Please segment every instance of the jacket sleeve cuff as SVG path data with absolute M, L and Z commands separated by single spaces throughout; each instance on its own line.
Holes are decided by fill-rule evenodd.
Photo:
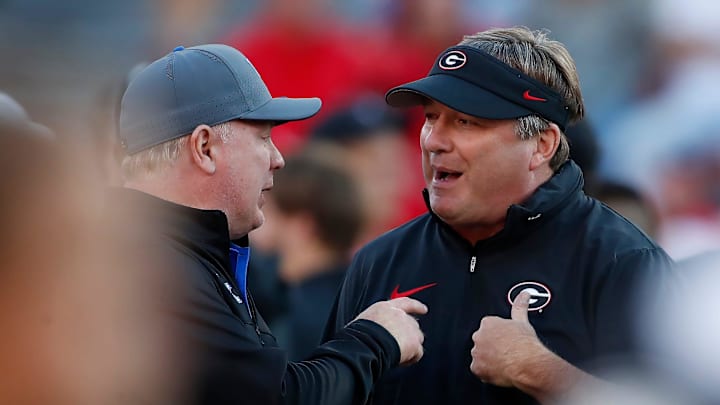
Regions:
M 383 369 L 391 368 L 397 366 L 400 360 L 400 348 L 395 338 L 384 327 L 373 321 L 363 319 L 359 319 L 350 323 L 345 328 L 359 332 L 374 338 L 375 343 L 384 355 L 388 362 Z
M 367 402 L 374 385 L 385 372 L 399 364 L 400 354 L 400 349 L 395 339 L 385 328 L 374 322 L 367 320 L 356 320 L 337 331 L 330 340 L 318 347 L 308 360 L 317 365 L 325 364 L 324 370 L 330 368 L 337 371 L 333 374 L 334 385 L 333 390 L 338 391 L 349 392 L 353 399 L 349 400 L 346 394 L 337 394 L 329 403 L 345 403 L 362 404 Z M 344 376 L 344 372 L 350 372 L 352 376 Z M 339 385 L 338 381 L 346 381 Z M 297 386 L 304 385 L 298 382 Z M 333 359 L 341 361 L 336 363 Z M 343 367 L 338 366 L 343 363 Z M 302 378 L 297 377 L 298 381 Z

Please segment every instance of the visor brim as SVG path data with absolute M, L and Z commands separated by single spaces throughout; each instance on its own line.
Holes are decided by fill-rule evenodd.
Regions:
M 386 103 L 394 107 L 411 107 L 425 104 L 428 99 L 434 100 L 462 113 L 481 118 L 492 119 L 511 119 L 533 114 L 533 111 L 505 99 L 492 92 L 454 76 L 437 74 L 408 83 L 393 88 L 386 93 Z

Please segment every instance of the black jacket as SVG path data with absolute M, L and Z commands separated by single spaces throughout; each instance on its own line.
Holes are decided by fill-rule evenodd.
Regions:
M 296 285 L 289 286 L 287 291 L 288 297 L 288 312 L 285 320 L 288 333 L 287 337 L 289 357 L 294 360 L 304 359 L 318 345 L 321 340 L 325 324 L 338 291 L 343 282 L 348 263 L 333 266 L 326 271 L 304 280 Z
M 489 315 L 510 318 L 511 302 L 520 291 L 530 288 L 533 295 L 530 305 L 529 319 L 544 344 L 567 361 L 589 371 L 608 362 L 635 352 L 632 323 L 632 303 L 644 277 L 670 275 L 672 262 L 665 252 L 632 224 L 601 203 L 584 195 L 581 170 L 570 161 L 524 203 L 509 208 L 504 229 L 498 234 L 473 246 L 430 212 L 376 239 L 357 253 L 350 268 L 327 327 L 326 339 L 369 304 L 398 295 L 411 295 L 428 305 L 429 313 L 419 319 L 425 337 L 425 355 L 418 364 L 393 370 L 383 377 L 376 387 L 372 404 L 460 404 L 529 404 L 536 402 L 521 391 L 482 383 L 470 370 L 472 341 L 471 336 L 478 328 L 482 317 Z
M 356 321 L 339 330 L 330 340 L 314 351 L 308 362 L 289 363 L 285 352 L 280 349 L 248 294 L 246 303 L 233 273 L 229 254 L 230 242 L 226 216 L 220 211 L 199 210 L 171 203 L 134 190 L 122 189 L 113 191 L 111 199 L 115 215 L 132 216 L 121 221 L 127 246 L 137 251 L 127 253 L 153 256 L 175 280 L 177 299 L 166 301 L 173 303 L 167 308 L 174 322 L 177 339 L 193 348 L 188 353 L 191 390 L 195 395 L 194 404 L 339 404 L 364 403 L 372 385 L 382 374 L 399 361 L 399 349 L 393 337 L 383 328 L 371 321 Z

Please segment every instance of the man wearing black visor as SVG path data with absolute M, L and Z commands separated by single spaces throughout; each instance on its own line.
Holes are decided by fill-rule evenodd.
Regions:
M 371 401 L 375 404 L 435 403 L 524 404 L 555 401 L 584 382 L 600 381 L 606 366 L 637 361 L 639 351 L 632 325 L 634 299 L 646 278 L 674 280 L 671 258 L 653 241 L 623 217 L 583 193 L 583 174 L 570 159 L 564 128 L 582 118 L 584 109 L 575 64 L 563 45 L 527 28 L 494 29 L 468 36 L 439 55 L 427 77 L 391 89 L 385 97 L 388 104 L 398 107 L 422 106 L 426 119 L 420 135 L 427 213 L 374 240 L 356 254 L 327 326 L 327 337 L 354 318 L 360 309 L 380 300 L 412 296 L 426 303 L 430 312 L 419 320 L 425 335 L 425 358 L 415 365 L 390 371 L 375 387 Z

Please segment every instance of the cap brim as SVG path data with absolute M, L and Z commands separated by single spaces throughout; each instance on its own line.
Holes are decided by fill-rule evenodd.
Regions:
M 430 99 L 441 103 L 453 109 L 472 116 L 490 119 L 507 119 L 516 118 L 533 114 L 532 111 L 509 101 L 483 88 L 459 78 L 448 75 L 436 74 L 393 88 L 386 93 L 386 102 L 393 107 L 411 107 L 425 104 Z
M 255 120 L 262 120 L 284 122 L 303 120 L 311 117 L 318 113 L 322 104 L 320 98 L 294 98 L 278 97 L 270 100 L 260 107 L 239 117 L 240 119 Z

